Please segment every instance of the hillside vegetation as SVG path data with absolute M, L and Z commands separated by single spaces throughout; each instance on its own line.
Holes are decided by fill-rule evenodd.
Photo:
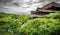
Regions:
M 60 13 L 52 13 L 48 15 L 44 18 L 40 18 L 30 19 L 32 20 L 28 19 L 31 17 L 28 15 L 19 15 L 9 14 L 5 14 L 1 13 L 0 16 L 0 35 L 60 35 Z

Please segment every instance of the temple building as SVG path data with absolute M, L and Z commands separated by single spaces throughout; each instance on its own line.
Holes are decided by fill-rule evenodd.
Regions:
M 31 11 L 31 18 L 41 18 L 46 17 L 44 16 L 50 13 L 54 13 L 58 11 L 60 11 L 60 4 L 53 2 L 50 3 L 46 5 L 41 8 L 37 8 L 36 11 Z

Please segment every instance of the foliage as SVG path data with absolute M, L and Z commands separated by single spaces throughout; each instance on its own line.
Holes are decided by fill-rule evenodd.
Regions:
M 52 13 L 46 16 L 46 18 L 38 18 L 29 20 L 29 15 L 21 15 L 7 14 L 1 13 L 0 16 L 0 35 L 60 35 L 60 17 L 60 13 Z M 57 20 L 58 18 L 59 20 Z
M 20 28 L 20 35 L 27 35 L 25 34 L 30 35 L 60 35 L 59 32 L 60 34 L 60 21 L 59 21 L 55 19 L 51 19 L 43 18 L 37 18 L 39 19 L 29 20 L 24 24 L 22 28 Z
M 57 13 L 52 13 L 46 16 L 46 18 L 39 18 L 31 20 L 29 20 L 24 24 L 22 25 L 20 29 L 20 33 L 17 34 L 22 35 L 60 35 L 60 20 L 56 20 L 59 19 L 60 19 L 60 13 L 59 12 Z
M 56 12 L 58 13 L 51 13 L 45 17 L 49 18 L 58 19 L 60 19 L 60 12 Z
M 29 15 L 20 15 L 8 14 L 0 13 L 0 34 L 3 35 L 14 35 L 15 32 L 18 32 L 18 30 L 16 29 L 20 28 L 23 23 L 24 22 L 25 22 L 29 19 Z

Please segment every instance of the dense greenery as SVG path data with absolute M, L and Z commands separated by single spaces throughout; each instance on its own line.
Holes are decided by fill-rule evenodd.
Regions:
M 26 22 L 29 19 L 29 15 L 13 15 L 13 14 L 4 14 L 4 13 L 0 13 L 0 35 L 5 35 L 5 34 L 7 35 L 7 34 L 9 34 L 9 35 L 14 35 L 15 32 L 18 32 L 18 30 L 17 29 L 20 28 L 23 23 Z M 6 33 L 8 33 L 6 34 Z M 5 33 L 5 34 L 4 34 Z
M 48 18 L 59 19 L 60 19 L 60 12 L 55 12 L 57 13 L 52 13 L 47 15 L 46 17 Z
M 60 21 L 59 21 L 55 19 L 51 19 L 43 18 L 40 18 L 36 19 L 27 21 L 24 25 L 20 30 L 20 32 L 24 32 L 23 33 L 19 35 L 22 35 L 24 33 L 26 35 L 26 34 L 31 35 L 57 35 L 55 34 L 59 35 L 58 34 L 60 35 L 59 32 L 60 34 Z
M 48 15 L 47 14 L 46 18 L 39 18 L 31 20 L 28 20 L 24 25 L 23 24 L 21 29 L 20 27 L 20 31 L 19 35 L 60 35 L 60 13 L 52 13 Z
M 44 18 L 38 18 L 29 20 L 29 17 L 31 16 L 27 15 L 18 15 L 10 14 L 6 14 L 2 13 L 4 14 L 0 14 L 0 35 L 60 35 L 60 13 L 52 13 L 48 15 Z

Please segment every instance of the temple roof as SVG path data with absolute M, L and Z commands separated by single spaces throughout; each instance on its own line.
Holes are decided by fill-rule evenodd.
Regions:
M 60 7 L 60 4 L 58 3 L 52 2 L 42 7 L 42 9 L 47 9 L 53 6 L 56 7 Z

